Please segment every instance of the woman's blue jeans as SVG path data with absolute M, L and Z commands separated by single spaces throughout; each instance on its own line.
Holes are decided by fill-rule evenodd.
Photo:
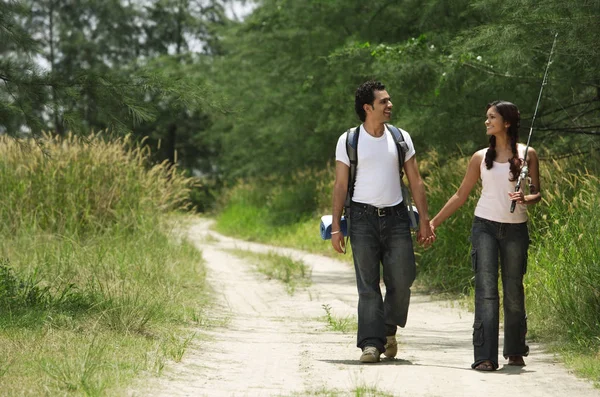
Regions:
M 512 356 L 527 356 L 530 350 L 525 340 L 527 327 L 524 297 L 523 277 L 527 269 L 527 254 L 529 243 L 529 237 L 527 223 L 512 224 L 495 222 L 476 217 L 473 222 L 471 237 L 472 249 L 471 253 L 473 270 L 475 274 L 475 318 L 473 328 L 474 359 L 473 368 L 480 363 L 488 360 L 493 363 L 494 368 L 498 368 L 499 311 L 498 266 L 499 258 L 502 281 L 504 317 L 504 343 L 503 354 L 505 358 Z
M 350 235 L 359 297 L 358 304 L 358 323 L 357 346 L 362 349 L 367 346 L 376 346 L 381 353 L 385 350 L 386 336 L 395 335 L 397 326 L 404 327 L 406 323 L 411 292 L 410 288 L 415 278 L 416 272 L 415 259 L 407 209 L 403 204 L 388 208 L 383 213 L 368 205 L 352 203 L 350 220 Z M 383 269 L 383 278 L 386 288 L 385 300 L 383 299 L 380 287 L 380 264 Z

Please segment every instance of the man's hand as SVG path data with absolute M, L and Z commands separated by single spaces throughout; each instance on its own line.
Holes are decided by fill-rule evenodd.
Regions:
M 335 251 L 339 253 L 346 253 L 346 249 L 345 244 L 343 233 L 339 232 L 339 233 L 332 234 L 331 241 L 331 243 Z
M 419 221 L 419 230 L 417 234 L 417 242 L 422 246 L 426 248 L 428 247 L 435 241 L 436 237 L 431 227 L 430 222 L 426 220 Z

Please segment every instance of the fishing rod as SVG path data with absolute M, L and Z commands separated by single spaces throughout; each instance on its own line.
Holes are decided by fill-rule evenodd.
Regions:
M 532 120 L 526 146 L 523 163 L 520 173 L 515 186 L 515 192 L 519 192 L 521 188 L 521 184 L 524 180 L 528 179 L 529 172 L 527 162 L 527 155 L 530 144 L 530 141 L 532 136 L 533 128 L 538 109 L 541 99 L 544 86 L 547 84 L 547 76 L 549 67 L 552 62 L 551 61 L 557 39 L 558 33 L 556 33 L 554 39 L 553 43 L 544 75 L 536 106 L 535 109 Z M 510 211 L 512 213 L 514 212 L 516 205 L 516 200 L 513 200 L 511 204 Z

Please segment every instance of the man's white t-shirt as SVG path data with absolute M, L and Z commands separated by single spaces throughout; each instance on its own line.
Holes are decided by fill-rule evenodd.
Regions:
M 400 183 L 398 160 L 398 151 L 392 133 L 385 127 L 385 133 L 380 137 L 372 137 L 361 124 L 357 148 L 357 157 L 358 163 L 352 201 L 372 205 L 379 208 L 395 206 L 403 201 Z M 350 163 L 346 148 L 346 133 L 342 133 L 338 140 L 336 148 L 336 159 L 350 167 Z M 416 154 L 411 137 L 406 131 L 399 129 L 409 149 L 405 155 L 405 162 Z

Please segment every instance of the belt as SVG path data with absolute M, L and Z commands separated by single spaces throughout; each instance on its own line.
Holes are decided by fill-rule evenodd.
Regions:
M 352 207 L 356 208 L 360 208 L 365 210 L 369 213 L 376 214 L 380 217 L 387 216 L 394 214 L 394 211 L 400 209 L 404 208 L 404 201 L 392 207 L 377 207 L 367 204 L 362 203 L 352 202 Z

